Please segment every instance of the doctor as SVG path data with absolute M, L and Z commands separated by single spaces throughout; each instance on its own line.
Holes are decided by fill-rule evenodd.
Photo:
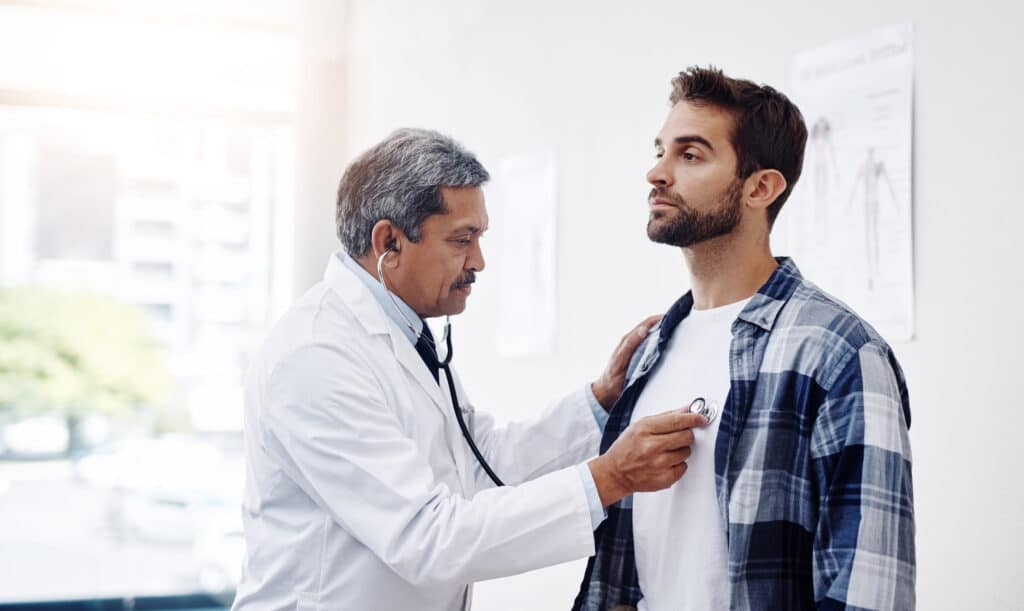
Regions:
M 675 410 L 636 421 L 605 454 L 596 458 L 606 411 L 618 397 L 630 356 L 655 320 L 649 319 L 623 338 L 605 372 L 594 382 L 550 407 L 537 421 L 496 427 L 491 417 L 475 410 L 455 377 L 449 391 L 445 338 L 434 338 L 422 319 L 462 312 L 476 275 L 485 268 L 479 240 L 489 225 L 481 187 L 489 175 L 476 158 L 449 138 L 431 131 L 406 129 L 394 133 L 354 161 L 341 180 L 337 208 L 337 231 L 345 250 L 330 257 L 323 281 L 306 292 L 275 327 L 251 366 L 246 387 L 245 426 L 247 476 L 243 510 L 246 556 L 234 610 L 468 610 L 472 583 L 589 556 L 594 552 L 593 530 L 604 518 L 603 508 L 634 492 L 664 489 L 683 476 L 695 426 L 703 426 L 704 417 Z

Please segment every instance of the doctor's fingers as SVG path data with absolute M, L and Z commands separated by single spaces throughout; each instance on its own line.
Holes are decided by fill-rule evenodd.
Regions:
M 664 434 L 670 434 L 706 425 L 708 420 L 702 415 L 695 413 L 684 412 L 680 410 L 674 410 L 643 418 L 638 421 L 637 425 L 642 431 L 657 435 Z
M 646 467 L 657 470 L 668 469 L 686 461 L 690 457 L 691 449 L 689 446 L 674 448 L 663 448 L 649 447 L 646 459 Z
M 622 338 L 625 341 L 637 337 L 641 339 L 645 338 L 649 333 L 651 328 L 661 320 L 663 316 L 662 314 L 656 314 L 647 317 L 631 330 L 627 335 Z
M 671 472 L 673 478 L 673 482 L 678 481 L 685 473 L 688 468 L 687 462 L 682 462 L 672 467 Z
M 685 448 L 689 448 L 694 444 L 695 438 L 692 430 L 688 429 L 687 430 L 679 431 L 653 437 L 653 442 L 664 451 L 669 452 L 681 450 Z
M 679 449 L 673 450 L 666 452 L 666 458 L 670 466 L 675 467 L 686 462 L 691 455 L 691 447 L 684 447 Z
M 654 491 L 664 489 L 669 487 L 679 480 L 685 473 L 688 468 L 687 462 L 682 462 L 660 470 L 652 477 L 650 489 L 646 491 Z
M 650 316 L 646 318 L 629 332 L 621 338 L 619 345 L 615 352 L 615 357 L 623 356 L 630 357 L 639 345 L 647 336 L 651 328 L 661 320 L 662 314 Z

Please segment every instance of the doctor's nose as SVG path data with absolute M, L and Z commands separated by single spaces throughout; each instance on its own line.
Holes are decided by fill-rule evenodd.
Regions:
M 466 263 L 467 269 L 476 272 L 480 272 L 484 270 L 486 264 L 479 241 L 475 241 L 471 247 L 469 255 Z

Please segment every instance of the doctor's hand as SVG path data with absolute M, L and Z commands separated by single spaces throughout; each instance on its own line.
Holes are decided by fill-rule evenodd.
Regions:
M 606 452 L 588 463 L 602 503 L 606 507 L 635 492 L 657 491 L 669 487 L 682 477 L 687 468 L 686 461 L 689 457 L 694 439 L 692 428 L 707 425 L 707 419 L 699 414 L 677 410 L 643 418 L 631 424 Z
M 612 356 L 605 370 L 598 379 L 592 383 L 591 388 L 597 400 L 606 411 L 610 410 L 621 394 L 625 383 L 628 366 L 632 355 L 647 335 L 652 327 L 660 321 L 662 315 L 654 315 L 647 318 L 621 339 Z

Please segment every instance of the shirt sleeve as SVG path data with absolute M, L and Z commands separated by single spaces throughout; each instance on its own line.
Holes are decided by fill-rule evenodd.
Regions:
M 588 404 L 602 434 L 608 421 L 609 417 L 607 410 L 599 403 L 593 391 L 590 383 L 588 383 L 585 388 L 585 394 Z
M 909 403 L 898 365 L 887 346 L 869 341 L 840 367 L 827 391 L 812 430 L 812 454 L 820 499 L 819 519 L 814 541 L 813 558 L 814 593 L 820 609 L 911 610 L 915 605 L 915 532 L 909 437 Z
M 586 493 L 589 507 L 592 527 L 595 531 L 607 516 L 607 513 L 602 505 L 598 491 L 591 471 L 587 463 L 580 463 L 578 468 L 585 493 Z
M 578 467 L 589 504 L 592 525 L 595 530 L 608 515 L 603 506 L 591 471 L 587 463 L 581 463 Z M 597 400 L 593 392 L 591 384 L 588 383 L 585 388 L 585 395 L 589 406 L 600 431 L 603 432 L 609 418 L 608 413 Z

